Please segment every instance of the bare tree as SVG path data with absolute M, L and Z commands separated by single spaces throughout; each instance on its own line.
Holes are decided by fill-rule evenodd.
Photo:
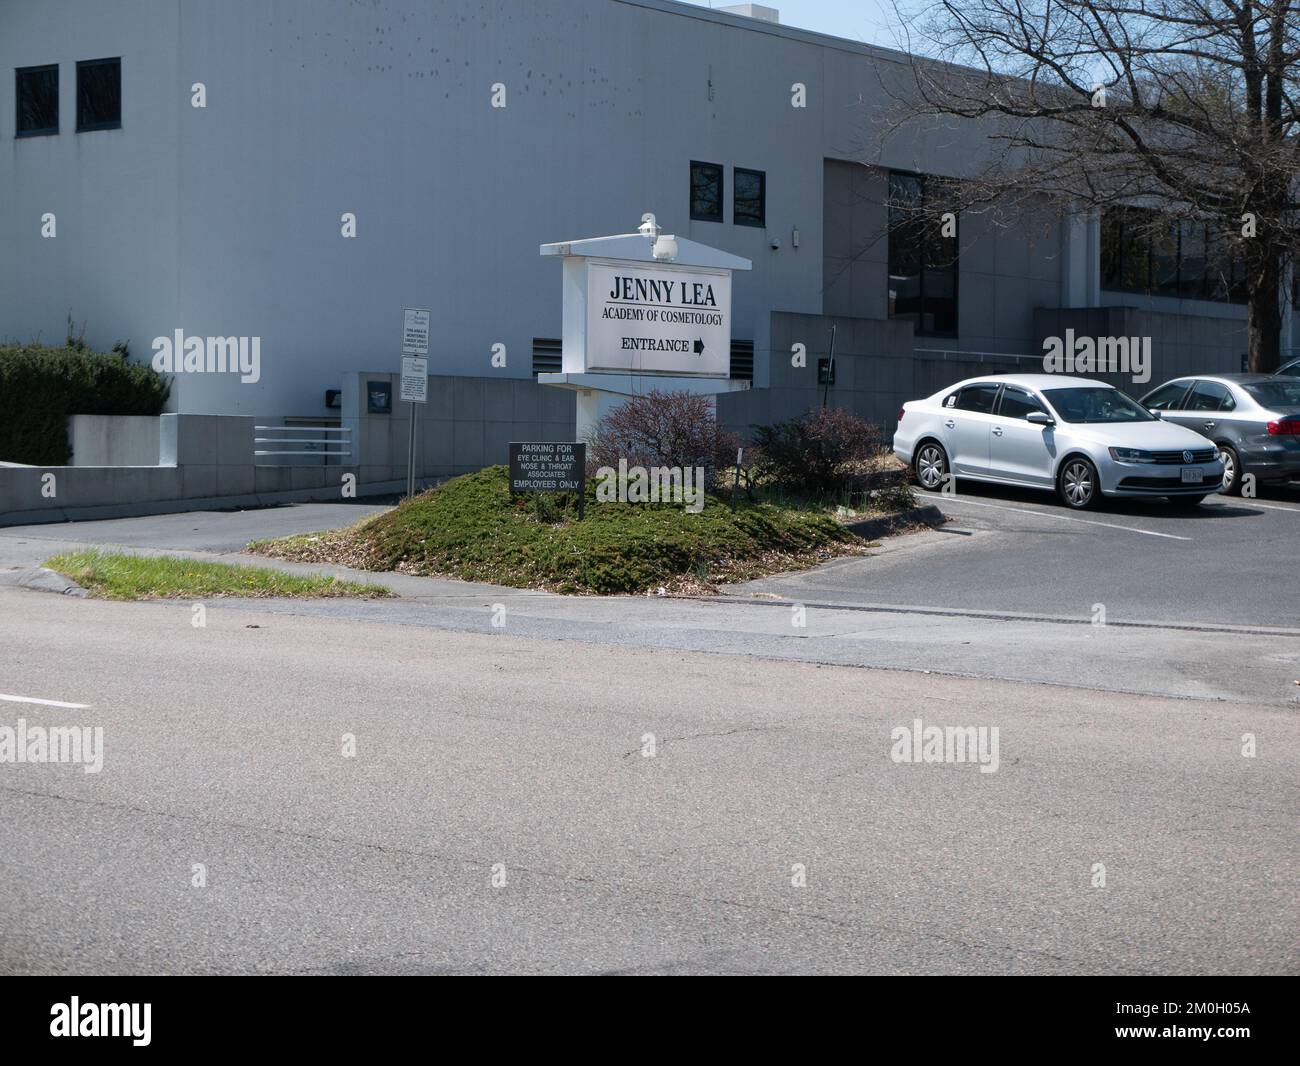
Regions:
M 1279 365 L 1284 277 L 1298 250 L 1297 200 L 1300 153 L 1296 111 L 1300 76 L 1300 4 L 1295 0 L 943 0 L 905 18 L 911 77 L 904 88 L 894 84 L 888 124 L 934 129 L 939 122 L 979 121 L 993 147 L 959 191 L 963 205 L 1038 197 L 1057 200 L 1064 210 L 1131 209 L 1125 217 L 1164 240 L 1176 225 L 1198 226 L 1213 237 L 1204 251 L 1208 268 L 1245 299 L 1251 370 L 1269 372 Z

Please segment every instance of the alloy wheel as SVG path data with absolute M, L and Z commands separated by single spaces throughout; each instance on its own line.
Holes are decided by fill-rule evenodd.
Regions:
M 1062 477 L 1063 491 L 1072 506 L 1085 507 L 1094 494 L 1094 476 L 1090 465 L 1082 460 L 1074 460 L 1067 465 Z

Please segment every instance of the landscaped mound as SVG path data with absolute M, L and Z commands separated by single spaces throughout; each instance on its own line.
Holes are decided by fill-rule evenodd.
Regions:
M 457 478 L 344 530 L 256 543 L 250 549 L 272 557 L 307 562 L 326 562 L 375 571 L 394 571 L 572 593 L 630 593 L 660 589 L 686 591 L 812 566 L 835 556 L 863 553 L 866 543 L 823 510 L 742 501 L 733 515 L 727 500 L 709 495 L 701 512 L 691 514 L 678 504 L 598 503 L 589 480 L 584 520 L 576 518 L 576 500 L 510 498 L 506 466 L 497 466 Z

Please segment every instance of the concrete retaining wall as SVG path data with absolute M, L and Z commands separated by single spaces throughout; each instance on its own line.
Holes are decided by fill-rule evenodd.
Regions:
M 417 475 L 438 478 L 452 476 L 507 462 L 510 441 L 573 441 L 576 412 L 573 391 L 537 384 L 533 379 L 431 376 L 428 385 L 428 403 L 417 406 Z M 399 399 L 400 374 L 354 372 L 343 375 L 342 426 L 351 429 L 353 460 L 365 483 L 406 477 L 410 406 Z M 369 414 L 367 400 L 370 383 L 389 384 L 392 397 L 392 414 Z
M 70 416 L 67 421 L 68 438 L 72 453 L 70 466 L 150 466 L 159 464 L 160 421 L 158 416 L 113 416 L 84 414 Z

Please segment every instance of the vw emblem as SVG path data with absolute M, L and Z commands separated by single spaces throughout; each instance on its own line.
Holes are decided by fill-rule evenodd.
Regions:
M 1185 450 L 1182 454 L 1184 462 L 1189 463 L 1193 462 L 1194 456 L 1193 452 L 1189 450 Z

